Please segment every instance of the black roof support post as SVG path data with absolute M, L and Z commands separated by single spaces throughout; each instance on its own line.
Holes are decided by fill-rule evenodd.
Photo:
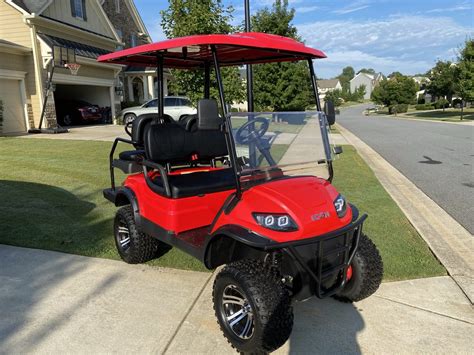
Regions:
M 247 110 L 249 113 L 254 112 L 253 82 L 253 69 L 251 64 L 247 64 L 246 67 L 247 94 Z M 245 31 L 250 33 L 251 29 L 250 4 L 250 0 L 245 0 Z M 250 166 L 255 167 L 257 166 L 257 156 L 256 147 L 253 142 L 249 142 L 249 154 Z M 255 129 L 255 124 L 251 124 L 248 129 L 252 131 Z M 248 120 L 252 120 L 253 116 L 252 118 L 249 114 Z
M 204 70 L 204 97 L 205 99 L 209 99 L 210 97 L 210 69 L 211 63 L 206 61 L 205 63 Z
M 322 111 L 318 90 L 317 84 L 317 80 L 314 69 L 313 64 L 312 58 L 308 58 L 308 64 L 310 72 L 311 78 L 312 88 L 316 103 L 317 111 Z M 328 182 L 332 182 L 334 175 L 334 171 L 332 163 L 332 161 L 327 161 L 329 173 Z
M 164 63 L 163 56 L 159 54 L 157 57 L 157 99 L 158 114 L 159 120 L 162 120 L 164 115 Z
M 239 166 L 232 132 L 232 127 L 225 99 L 224 89 L 220 71 L 219 64 L 216 47 L 212 44 L 211 48 L 213 56 L 214 62 L 215 71 L 218 87 L 221 106 L 224 116 L 225 131 L 226 143 L 232 167 L 234 171 L 236 187 L 236 198 L 240 199 L 242 194 L 240 182 L 240 166 Z
M 322 111 L 321 105 L 319 97 L 318 89 L 317 84 L 317 80 L 314 69 L 313 64 L 313 62 L 311 58 L 308 58 L 308 64 L 310 72 L 312 88 L 313 88 L 313 93 L 315 98 L 317 110 L 320 111 Z

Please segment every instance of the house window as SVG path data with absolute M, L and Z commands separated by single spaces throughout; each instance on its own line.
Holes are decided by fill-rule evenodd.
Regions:
M 72 15 L 73 17 L 81 19 L 85 21 L 87 20 L 85 4 L 85 0 L 71 0 L 71 9 Z
M 116 13 L 120 13 L 120 0 L 115 0 L 115 7 Z
M 135 33 L 132 33 L 131 36 L 130 40 L 131 46 L 131 47 L 135 47 L 137 44 L 137 37 Z

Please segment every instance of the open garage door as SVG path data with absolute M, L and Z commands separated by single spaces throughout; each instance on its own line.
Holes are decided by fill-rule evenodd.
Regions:
M 0 134 L 10 134 L 25 133 L 27 130 L 25 115 L 24 103 L 23 102 L 24 94 L 21 90 L 21 80 L 5 79 L 0 79 L 0 99 L 3 104 L 3 125 Z
M 57 118 L 59 123 L 63 125 L 78 124 L 87 124 L 108 123 L 111 118 L 111 109 L 112 105 L 110 91 L 109 87 L 102 86 L 84 85 L 56 84 L 54 94 Z

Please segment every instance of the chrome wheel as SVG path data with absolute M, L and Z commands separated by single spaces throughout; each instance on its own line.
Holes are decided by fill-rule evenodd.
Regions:
M 254 330 L 254 314 L 251 306 L 241 290 L 236 285 L 227 285 L 223 292 L 221 308 L 222 315 L 229 329 L 239 338 L 245 340 L 252 337 Z
M 130 232 L 128 226 L 125 221 L 120 221 L 120 222 L 117 228 L 116 236 L 118 244 L 120 248 L 123 252 L 127 252 L 130 247 L 130 240 L 131 242 L 130 236 Z

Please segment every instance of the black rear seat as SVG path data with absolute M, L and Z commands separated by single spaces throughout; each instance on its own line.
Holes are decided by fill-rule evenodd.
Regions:
M 200 162 L 209 163 L 212 159 L 228 155 L 225 136 L 221 129 L 222 120 L 218 114 L 217 102 L 213 100 L 201 100 L 198 104 L 198 115 L 197 130 L 189 131 L 180 125 L 160 125 L 152 124 L 146 129 L 144 141 L 147 160 L 163 165 L 170 164 L 196 163 Z M 235 177 L 233 169 L 227 169 L 190 173 L 179 175 L 167 175 L 170 191 L 172 198 L 177 198 L 223 191 L 235 188 Z M 162 177 L 160 176 L 151 180 L 147 179 L 148 186 L 158 194 L 166 195 Z
M 233 169 L 229 168 L 219 170 L 215 170 L 206 172 L 197 172 L 188 174 L 168 175 L 168 179 L 171 190 L 172 198 L 180 198 L 201 195 L 235 189 L 235 177 Z M 161 176 L 153 178 L 153 182 L 157 187 L 152 189 L 159 194 L 164 194 L 165 189 L 164 188 Z

